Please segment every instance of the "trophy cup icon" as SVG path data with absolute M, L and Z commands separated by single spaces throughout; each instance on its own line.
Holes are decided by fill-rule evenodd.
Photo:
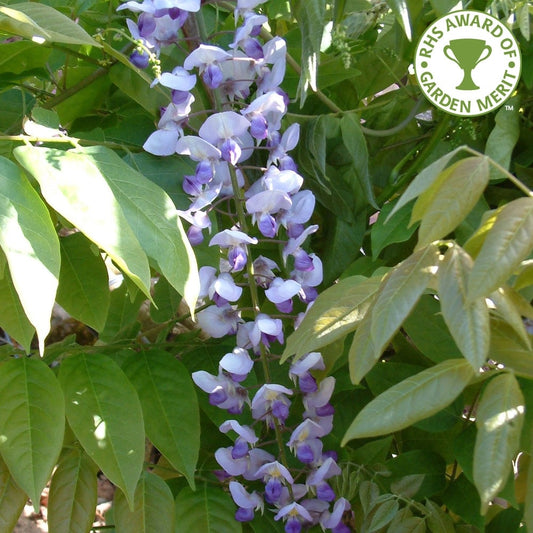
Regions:
M 464 72 L 464 76 L 462 82 L 455 88 L 461 90 L 476 90 L 480 88 L 474 82 L 471 75 L 475 67 L 490 56 L 492 51 L 491 47 L 485 43 L 485 41 L 480 39 L 464 38 L 451 40 L 449 44 L 444 47 L 443 52 L 446 57 L 457 64 Z

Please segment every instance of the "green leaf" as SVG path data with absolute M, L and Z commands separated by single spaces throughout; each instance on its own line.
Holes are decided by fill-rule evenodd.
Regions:
M 533 247 L 533 198 L 528 197 L 514 200 L 505 205 L 500 211 L 494 224 L 489 232 L 475 261 L 468 283 L 468 299 L 471 301 L 477 298 L 486 296 L 503 284 L 511 276 L 522 260 L 526 258 Z
M 473 470 L 474 483 L 480 495 L 481 501 L 481 514 L 485 514 L 491 501 L 503 487 L 512 469 L 512 461 L 518 451 L 525 407 L 524 399 L 518 383 L 513 374 L 507 372 L 494 377 L 488 384 L 484 391 L 477 410 L 476 419 L 476 424 L 478 431 L 475 444 Z
M 297 96 L 300 100 L 301 106 L 305 102 L 306 92 L 309 86 L 313 91 L 317 91 L 317 74 L 320 48 L 324 29 L 326 10 L 326 4 L 325 0 L 298 0 L 295 4 L 293 11 L 298 23 L 301 34 L 302 42 L 302 49 L 301 62 L 302 70 L 299 83 Z
M 188 487 L 179 492 L 175 500 L 176 514 L 176 522 L 175 533 L 188 533 L 195 531 L 206 533 L 241 533 L 242 529 L 241 524 L 234 519 L 235 506 L 230 496 L 225 492 L 221 491 L 219 487 L 211 487 L 206 484 L 199 487 L 195 493 Z
M 396 204 L 393 209 L 389 214 L 386 220 L 388 220 L 407 203 L 416 198 L 429 188 L 439 177 L 442 171 L 459 151 L 463 150 L 463 147 L 459 147 L 454 150 L 446 154 L 422 170 L 409 185 Z
M 20 11 L 6 6 L 0 6 L 0 31 L 10 34 L 18 35 L 37 41 L 51 40 L 51 35 L 48 33 L 32 19 Z
M 501 108 L 495 115 L 495 125 L 487 139 L 485 149 L 485 154 L 508 171 L 511 160 L 512 153 L 520 135 L 519 118 L 519 110 L 520 106 L 517 98 L 512 98 L 506 101 L 507 105 Z M 490 173 L 491 180 L 498 179 L 505 179 L 507 176 L 497 169 L 491 166 Z
M 357 327 L 348 355 L 350 379 L 355 384 L 359 384 L 363 378 L 372 368 L 376 362 L 375 350 L 371 335 L 372 319 L 372 304 L 371 304 Z
M 117 533 L 173 533 L 175 529 L 175 513 L 174 500 L 170 488 L 158 475 L 144 471 L 139 481 L 135 493 L 134 509 L 130 510 L 127 501 L 122 492 L 117 491 L 114 498 L 114 509 L 115 529 Z
M 365 137 L 362 132 L 358 116 L 351 113 L 343 116 L 340 122 L 343 143 L 352 160 L 352 164 L 356 177 L 365 196 L 367 203 L 378 209 L 374 195 L 368 167 L 368 157 L 369 159 L 368 149 Z
M 451 403 L 462 391 L 475 374 L 467 361 L 460 359 L 452 359 L 443 362 L 403 381 L 387 390 L 364 407 L 356 417 L 348 429 L 342 441 L 343 446 L 350 440 L 357 438 L 373 437 L 395 432 L 411 425 L 418 421 L 437 413 Z
M 397 499 L 390 499 L 380 505 L 376 510 L 373 516 L 368 529 L 369 533 L 372 533 L 379 530 L 384 527 L 391 522 L 394 517 L 399 509 L 399 504 Z
M 533 453 L 533 448 L 529 452 L 530 457 L 528 470 L 527 477 L 527 489 L 525 497 L 524 516 L 524 520 L 526 524 L 528 530 L 533 530 L 533 459 L 532 461 Z M 532 445 L 533 443 L 533 439 L 531 439 Z M 533 431 L 530 430 L 532 434 Z
M 36 36 L 41 37 L 50 42 L 95 46 L 100 47 L 101 45 L 90 36 L 84 29 L 69 18 L 46 4 L 29 2 L 14 4 L 11 8 L 0 7 L 0 13 L 11 18 L 12 22 L 16 21 L 17 26 L 9 30 L 12 32 L 30 38 Z M 0 20 L 0 29 L 4 29 L 5 20 L 3 16 Z
M 438 363 L 447 359 L 461 357 L 462 355 L 451 335 L 443 319 L 439 303 L 433 295 L 423 295 L 414 309 L 404 323 L 403 327 L 409 338 L 421 352 L 433 362 Z
M 5 263 L 6 259 L 0 248 L 0 264 L 3 264 L 3 269 L 0 267 L 0 327 L 3 329 L 21 345 L 28 354 L 31 348 L 31 344 L 35 331 L 28 319 L 21 304 L 13 283 L 9 269 Z
M 149 298 L 150 272 L 147 258 L 127 220 L 111 188 L 99 170 L 82 154 L 76 152 L 29 146 L 19 146 L 14 151 L 15 157 L 39 182 L 43 196 L 54 209 L 81 230 L 88 238 L 105 251 Z
M 380 288 L 372 309 L 372 315 L 371 336 L 374 347 L 374 358 L 376 361 L 409 314 L 428 285 L 431 278 L 437 270 L 436 266 L 439 259 L 439 251 L 437 246 L 430 245 L 414 253 L 388 273 Z
M 39 338 L 39 349 L 42 354 L 44 350 L 44 340 L 50 329 L 50 319 L 58 283 L 60 264 L 59 245 L 58 238 L 47 208 L 26 178 L 22 176 L 16 164 L 0 156 L 0 245 L 6 256 L 12 280 L 26 315 L 36 330 Z
M 282 364 L 290 355 L 295 354 L 296 359 L 307 353 L 318 349 L 329 344 L 354 330 L 362 319 L 368 308 L 369 303 L 381 282 L 381 278 L 365 278 L 361 276 L 354 276 L 344 279 L 321 293 L 309 310 L 297 330 L 288 337 L 286 346 L 281 360 Z
M 134 288 L 130 291 L 124 281 L 120 286 L 112 291 L 110 297 L 110 304 L 106 322 L 104 328 L 100 331 L 99 340 L 108 343 L 112 341 L 127 338 L 135 337 L 139 328 L 138 315 L 140 306 L 145 299 L 144 294 Z
M 426 499 L 425 506 L 429 514 L 426 515 L 427 524 L 432 533 L 455 533 L 454 523 L 449 514 L 445 513 L 441 507 L 431 500 Z
M 19 74 L 41 68 L 44 68 L 52 50 L 32 42 L 22 41 L 16 42 L 2 42 L 2 56 L 0 59 L 0 72 L 7 73 Z
M 0 457 L 0 531 L 10 532 L 15 530 L 15 527 L 27 500 L 27 495 L 17 485 L 14 481 L 4 461 Z
M 442 174 L 446 176 L 444 181 L 438 180 L 419 197 L 413 209 L 413 217 L 417 211 L 419 204 L 426 205 L 422 212 L 419 233 L 418 247 L 422 247 L 449 234 L 464 219 L 477 203 L 489 180 L 488 157 L 470 157 L 459 161 L 450 167 Z M 456 194 L 459 189 L 462 194 Z
M 0 396 L 2 400 L 0 407 L 0 452 L 18 486 L 31 497 L 35 509 L 39 509 L 40 495 L 57 461 L 62 446 L 65 423 L 65 411 L 63 394 L 54 374 L 46 364 L 38 359 L 26 358 L 12 359 L 0 364 Z
M 456 479 L 451 481 L 446 490 L 442 496 L 442 501 L 452 513 L 461 517 L 465 520 L 467 524 L 470 524 L 472 529 L 467 531 L 484 531 L 484 517 L 479 514 L 479 496 L 475 487 L 466 477 L 462 472 Z
M 390 244 L 403 242 L 408 240 L 416 230 L 417 226 L 413 225 L 409 227 L 409 221 L 411 213 L 411 206 L 405 206 L 399 210 L 389 219 L 388 216 L 394 207 L 394 204 L 388 203 L 383 206 L 380 212 L 377 221 L 371 226 L 371 238 L 372 256 L 376 259 L 384 248 Z
M 168 282 L 163 276 L 157 280 L 153 290 L 153 302 L 150 307 L 150 316 L 153 321 L 159 323 L 163 323 L 179 314 L 179 307 L 182 300 L 181 297 L 173 287 Z
M 78 448 L 73 448 L 61 459 L 51 481 L 48 504 L 48 528 L 55 533 L 88 533 L 94 521 L 97 498 L 97 467 L 85 453 Z
M 516 333 L 510 326 L 502 322 L 494 321 L 491 325 L 490 352 L 490 358 L 502 364 L 506 367 L 512 369 L 515 374 L 528 378 L 533 379 L 533 351 L 524 347 Z
M 394 13 L 400 25 L 404 31 L 407 38 L 410 42 L 412 39 L 412 31 L 409 11 L 408 4 L 407 0 L 387 0 L 387 3 L 391 9 Z
M 199 281 L 195 256 L 172 201 L 162 189 L 126 164 L 114 151 L 101 146 L 84 148 L 80 155 L 85 158 L 86 164 L 99 171 L 110 187 L 135 235 L 148 256 L 154 259 L 161 273 L 184 298 L 191 310 L 195 309 L 199 288 Z
M 510 325 L 519 336 L 525 346 L 531 350 L 532 346 L 522 318 L 522 312 L 524 304 L 529 305 L 527 301 L 523 303 L 521 295 L 517 293 L 512 289 L 508 287 L 502 287 L 491 293 L 490 298 L 496 307 L 495 312 Z
M 145 440 L 143 418 L 140 403 L 135 390 L 118 365 L 111 358 L 95 353 L 91 354 L 79 353 L 63 360 L 60 367 L 59 378 L 65 395 L 66 405 L 66 415 L 71 428 L 85 450 L 107 477 L 124 492 L 131 508 L 133 505 L 134 494 L 143 465 Z
M 134 354 L 121 366 L 136 389 L 143 409 L 146 432 L 149 439 L 168 460 L 175 469 L 184 474 L 193 490 L 195 485 L 194 477 L 200 446 L 200 417 L 195 388 L 187 368 L 170 353 L 157 350 L 150 350 Z
M 98 251 L 90 248 L 94 245 L 81 233 L 76 233 L 60 239 L 61 255 L 61 266 L 58 290 L 56 300 L 70 315 L 98 331 L 102 330 L 105 324 L 109 307 L 110 297 L 108 274 L 106 266 Z
M 489 346 L 489 312 L 484 298 L 479 298 L 471 302 L 466 301 L 466 287 L 469 276 L 471 280 L 472 259 L 459 246 L 455 245 L 446 252 L 438 276 L 438 292 L 443 316 L 452 336 L 463 355 L 470 363 L 477 373 L 487 359 Z

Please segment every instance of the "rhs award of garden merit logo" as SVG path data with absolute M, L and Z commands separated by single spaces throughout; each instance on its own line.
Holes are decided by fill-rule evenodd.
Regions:
M 499 107 L 511 96 L 519 81 L 521 70 L 521 60 L 519 46 L 511 31 L 497 19 L 483 12 L 469 10 L 453 12 L 437 20 L 426 29 L 418 44 L 415 55 L 415 71 L 418 82 L 425 96 L 436 106 L 448 113 L 459 116 L 477 116 L 485 114 Z

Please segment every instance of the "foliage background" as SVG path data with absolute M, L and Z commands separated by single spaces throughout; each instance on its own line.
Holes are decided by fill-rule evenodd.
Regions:
M 531 423 L 533 408 L 533 356 L 530 339 L 533 231 L 532 116 L 533 57 L 529 1 L 475 0 L 464 7 L 489 11 L 511 26 L 522 50 L 522 78 L 514 97 L 496 112 L 472 119 L 457 118 L 431 108 L 422 97 L 409 68 L 417 40 L 428 24 L 451 9 L 456 1 L 270 0 L 263 6 L 273 34 L 287 39 L 290 65 L 283 87 L 292 99 L 287 124 L 298 121 L 303 131 L 295 159 L 319 203 L 315 218 L 320 227 L 312 246 L 324 260 L 324 290 L 300 328 L 288 340 L 283 359 L 320 349 L 327 361 L 327 372 L 337 377 L 335 427 L 327 445 L 339 450 L 343 473 L 336 490 L 353 503 L 352 526 L 361 531 L 533 531 L 533 481 Z M 197 264 L 174 210 L 188 207 L 179 179 L 192 168 L 183 157 L 157 158 L 141 150 L 169 96 L 161 86 L 150 89 L 152 72 L 135 69 L 126 58 L 134 46 L 125 36 L 125 14 L 115 12 L 119 3 L 96 0 L 52 0 L 0 3 L 1 56 L 0 61 L 0 324 L 4 333 L 0 371 L 0 531 L 11 530 L 28 496 L 35 502 L 53 472 L 49 516 L 51 531 L 90 531 L 96 496 L 96 471 L 101 470 L 118 488 L 110 523 L 119 531 L 282 531 L 267 513 L 245 527 L 233 520 L 234 504 L 210 473 L 216 466 L 212 452 L 227 441 L 215 430 L 222 418 L 193 387 L 189 374 L 198 368 L 216 372 L 218 357 L 232 345 L 200 336 L 183 301 L 194 305 Z M 209 2 L 201 9 L 209 31 L 232 29 L 231 2 Z M 162 68 L 169 71 L 187 55 L 184 48 L 170 47 L 161 53 Z M 110 259 L 125 281 L 111 293 L 107 287 Z M 218 259 L 207 247 L 197 250 L 198 265 L 212 264 Z M 49 331 L 54 300 L 67 311 L 69 319 L 54 317 Z M 77 390 L 91 390 L 85 403 L 76 403 Z

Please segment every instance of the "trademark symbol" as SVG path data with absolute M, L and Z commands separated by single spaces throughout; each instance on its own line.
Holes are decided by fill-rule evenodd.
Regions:
M 509 111 L 513 111 L 514 109 L 514 105 L 507 105 L 506 103 L 505 108 L 505 110 Z

